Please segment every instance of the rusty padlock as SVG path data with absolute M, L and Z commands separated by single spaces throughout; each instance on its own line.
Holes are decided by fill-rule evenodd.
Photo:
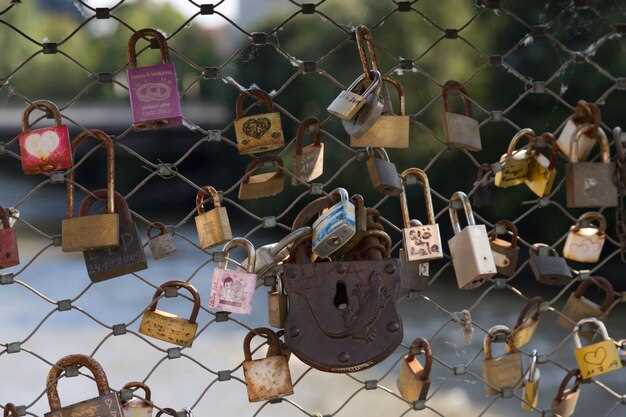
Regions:
M 444 108 L 443 119 L 444 135 L 445 141 L 448 145 L 473 151 L 480 151 L 482 148 L 479 125 L 478 121 L 472 117 L 472 104 L 466 91 L 463 85 L 457 81 L 449 80 L 444 85 L 442 91 L 442 96 Z M 464 107 L 464 114 L 451 112 L 449 108 L 448 97 L 451 91 L 455 91 L 462 96 Z
M 574 414 L 578 400 L 582 381 L 580 370 L 576 369 L 568 371 L 568 372 L 560 384 L 558 391 L 552 403 L 551 410 L 555 417 L 569 417 Z M 574 379 L 574 386 L 568 389 L 567 386 L 572 379 Z
M 522 366 L 522 357 L 520 352 L 511 343 L 510 337 L 511 333 L 507 326 L 499 325 L 491 327 L 484 339 L 483 345 L 484 353 L 484 361 L 482 365 L 483 377 L 485 381 L 485 395 L 489 396 L 499 394 L 502 389 L 514 389 L 521 383 L 523 375 Z M 506 348 L 505 353 L 494 359 L 492 348 L 494 342 L 506 343 Z
M 144 398 L 139 398 L 133 395 L 133 398 L 123 402 L 122 405 L 123 417 L 152 417 L 153 411 L 153 407 L 151 401 L 151 390 L 145 383 L 137 381 L 135 382 L 129 382 L 123 386 L 123 390 L 136 391 L 134 390 L 140 389 L 144 391 Z
M 284 138 L 281 121 L 280 113 L 275 111 L 271 97 L 264 91 L 258 88 L 254 88 L 240 93 L 236 101 L 236 116 L 234 125 L 239 153 L 243 155 L 248 155 L 265 152 L 278 149 L 284 146 Z M 252 97 L 265 106 L 265 113 L 248 116 L 244 116 L 244 101 L 246 97 Z
M 281 158 L 277 156 L 266 156 L 253 160 L 247 167 L 243 178 L 240 184 L 238 196 L 240 200 L 248 200 L 269 197 L 278 194 L 284 190 L 284 183 L 283 162 Z M 267 164 L 272 166 L 271 171 L 254 174 L 258 168 Z
M 501 274 L 508 277 L 512 276 L 516 271 L 518 263 L 520 249 L 518 245 L 518 230 L 513 222 L 506 220 L 501 220 L 496 222 L 494 230 L 489 233 L 490 245 L 497 271 Z M 509 232 L 511 236 L 510 240 L 501 239 L 497 236 L 505 235 L 509 236 Z
M 372 186 L 375 190 L 383 194 L 391 196 L 397 196 L 401 194 L 403 189 L 401 180 L 395 165 L 390 159 L 384 148 L 367 148 L 367 167 Z
M 529 264 L 538 282 L 549 285 L 565 285 L 571 281 L 573 277 L 571 270 L 565 259 L 558 255 L 557 251 L 553 248 L 543 243 L 535 243 L 529 249 Z
M 320 123 L 318 119 L 314 117 L 310 117 L 305 119 L 299 124 L 295 141 L 295 152 L 293 162 L 293 172 L 296 177 L 292 177 L 292 185 L 299 185 L 302 181 L 309 182 L 314 180 L 322 175 L 324 171 L 324 143 L 321 142 Z M 315 141 L 311 144 L 303 147 L 304 136 L 308 129 Z
M 221 205 L 221 201 L 219 193 L 213 186 L 205 186 L 196 194 L 196 210 L 198 214 L 195 218 L 196 227 L 200 246 L 203 249 L 208 249 L 232 239 L 232 233 L 229 219 L 227 209 Z M 207 195 L 211 197 L 213 208 L 207 212 L 204 208 L 205 200 Z
M 566 317 L 558 316 L 557 324 L 569 331 L 573 329 L 575 323 L 585 318 L 597 318 L 604 319 L 608 313 L 612 305 L 615 298 L 615 293 L 612 284 L 605 278 L 599 276 L 595 276 L 584 280 L 580 283 L 575 292 L 570 295 L 563 309 L 562 314 Z M 591 288 L 591 285 L 596 285 L 606 294 L 602 306 L 596 303 L 585 296 L 586 292 Z
M 578 160 L 586 160 L 596 142 L 595 135 L 600 134 L 601 114 L 599 108 L 595 103 L 591 103 L 584 100 L 579 100 L 575 108 L 574 114 L 568 118 L 563 129 L 560 134 L 557 141 L 557 145 L 562 153 L 569 160 L 575 159 Z M 572 148 L 572 144 L 576 139 L 576 135 L 580 127 L 592 126 L 593 130 L 587 131 L 579 138 L 579 142 L 576 148 Z M 571 153 L 575 150 L 575 154 Z
M 496 174 L 494 180 L 494 186 L 501 188 L 507 188 L 525 183 L 527 179 L 530 161 L 532 158 L 534 144 L 536 135 L 532 129 L 526 128 L 516 133 L 510 142 L 506 153 L 502 155 L 499 161 L 501 168 Z M 524 138 L 528 140 L 528 145 L 520 149 L 516 149 L 518 142 Z
M 0 229 L 0 269 L 15 266 L 19 264 L 19 255 L 17 241 L 17 236 L 14 228 L 11 227 L 9 216 L 11 211 L 0 206 L 0 224 L 3 226 Z
M 596 263 L 599 261 L 604 244 L 606 240 L 606 231 L 607 225 L 605 217 L 599 212 L 586 212 L 577 219 L 576 224 L 571 227 L 567 236 L 563 249 L 563 256 L 567 259 L 583 263 Z M 596 222 L 596 226 L 591 222 Z
M 397 382 L 398 389 L 403 399 L 412 402 L 426 400 L 430 386 L 430 376 L 432 365 L 432 349 L 430 344 L 426 339 L 420 338 L 416 338 L 410 346 L 409 353 L 400 361 L 400 370 Z M 423 352 L 425 361 L 424 366 L 415 357 Z
M 176 242 L 173 233 L 169 231 L 165 225 L 159 222 L 150 225 L 147 231 L 147 235 L 149 240 L 149 247 L 154 259 L 161 259 L 173 254 L 176 250 Z M 157 235 L 153 235 L 153 231 L 157 231 Z
M 541 297 L 534 297 L 529 299 L 521 311 L 516 323 L 511 332 L 509 343 L 517 349 L 521 348 L 528 344 L 534 335 L 538 326 L 543 300 Z

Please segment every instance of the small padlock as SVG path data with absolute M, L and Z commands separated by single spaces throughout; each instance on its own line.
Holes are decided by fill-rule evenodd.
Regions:
M 389 156 L 384 148 L 367 148 L 368 159 L 367 160 L 367 168 L 372 185 L 375 190 L 383 194 L 391 196 L 397 196 L 401 194 L 403 189 L 401 180 L 395 164 L 391 162 Z
M 247 386 L 248 398 L 250 402 L 268 401 L 293 394 L 293 386 L 287 357 L 281 352 L 280 342 L 278 336 L 271 330 L 267 328 L 256 328 L 249 332 L 246 336 L 243 343 L 244 357 L 243 367 L 244 377 Z M 253 360 L 250 345 L 254 336 L 265 336 L 268 340 L 268 351 L 266 357 L 262 359 Z
M 333 253 L 333 259 L 338 260 L 343 259 L 347 255 L 356 247 L 360 244 L 365 235 L 368 230 L 368 225 L 370 222 L 368 218 L 371 208 L 366 208 L 363 196 L 359 194 L 355 194 L 350 197 L 350 201 L 355 205 L 355 222 L 356 232 L 350 240 L 337 251 Z
M 4 414 L 3 412 L 4 417 L 19 417 L 18 414 L 17 410 L 14 404 L 9 402 L 4 405 Z
M 326 258 L 338 250 L 352 238 L 356 232 L 355 206 L 349 199 L 348 192 L 343 188 L 337 188 L 329 194 L 339 194 L 340 201 L 323 212 L 313 224 L 313 235 L 312 239 L 313 251 L 316 255 L 322 258 Z
M 194 286 L 186 282 L 180 281 L 168 281 L 157 288 L 149 308 L 145 311 L 140 325 L 139 332 L 145 335 L 177 345 L 185 347 L 191 347 L 197 331 L 198 325 L 196 321 L 200 307 L 200 296 Z M 191 295 L 193 299 L 193 308 L 189 319 L 182 318 L 170 313 L 156 309 L 157 303 L 167 289 L 173 289 L 177 290 L 182 288 L 186 289 Z
M 555 417 L 569 417 L 574 414 L 578 400 L 582 381 L 581 374 L 579 369 L 578 369 L 568 371 L 568 372 L 560 384 L 558 391 L 552 403 L 551 410 Z M 567 389 L 567 384 L 574 378 L 574 385 L 571 389 Z
M 3 226 L 0 230 L 0 268 L 6 268 L 18 265 L 20 262 L 18 249 L 16 231 L 11 227 L 10 220 L 10 211 L 0 206 L 0 222 Z
M 473 184 L 473 193 L 471 193 L 471 202 L 474 207 L 486 207 L 491 206 L 495 203 L 496 188 L 493 179 L 493 170 L 491 166 L 487 164 L 481 164 L 478 169 L 476 179 Z
M 511 332 L 511 336 L 510 344 L 517 349 L 520 349 L 527 344 L 528 344 L 534 335 L 538 326 L 543 300 L 541 297 L 534 297 L 529 299 L 523 309 L 522 309 L 515 325 Z
M 404 400 L 411 402 L 426 400 L 430 386 L 430 376 L 432 365 L 432 351 L 430 343 L 426 339 L 420 338 L 416 338 L 410 346 L 409 353 L 400 361 L 400 369 L 397 384 L 400 394 Z M 425 359 L 424 367 L 415 357 L 423 352 Z
M 176 242 L 173 233 L 167 230 L 167 227 L 163 224 L 158 222 L 150 225 L 147 231 L 147 235 L 149 240 L 149 247 L 154 259 L 162 259 L 176 252 Z M 153 231 L 157 231 L 157 235 L 153 235 Z
M 518 263 L 520 249 L 518 245 L 518 230 L 514 223 L 507 220 L 501 220 L 496 222 L 494 230 L 489 234 L 490 246 L 498 273 L 508 277 L 512 276 L 516 271 Z M 510 232 L 511 237 L 510 241 L 497 237 L 503 235 L 509 235 Z
M 619 352 L 613 340 L 609 337 L 608 332 L 603 322 L 595 318 L 587 318 L 579 321 L 575 326 L 573 335 L 576 348 L 575 354 L 577 363 L 580 370 L 582 379 L 587 379 L 608 373 L 622 368 Z M 579 333 L 581 327 L 586 324 L 590 324 L 600 331 L 602 341 L 583 347 Z
M 541 198 L 549 194 L 552 190 L 556 177 L 556 162 L 558 150 L 554 136 L 550 133 L 544 133 L 536 139 L 533 152 L 530 159 L 528 169 L 528 174 L 524 184 L 536 195 Z M 540 151 L 549 145 L 551 149 L 550 157 L 549 159 Z
M 259 278 L 275 273 L 279 264 L 288 259 L 291 246 L 297 240 L 301 237 L 310 235 L 311 231 L 310 227 L 306 226 L 294 230 L 278 242 L 273 243 L 261 246 L 255 250 L 255 264 L 254 271 Z M 247 259 L 245 259 L 243 263 L 248 263 Z
M 471 205 L 466 194 L 458 190 L 451 196 L 450 201 L 449 213 L 454 232 L 454 236 L 448 241 L 449 248 L 459 288 L 466 289 L 476 288 L 497 273 L 495 263 L 485 225 L 476 225 Z M 468 225 L 461 231 L 457 210 L 459 204 L 464 210 Z
M 560 316 L 556 323 L 562 327 L 571 331 L 575 323 L 585 318 L 604 318 L 608 313 L 612 305 L 615 298 L 615 293 L 613 287 L 609 281 L 599 276 L 595 276 L 584 280 L 580 283 L 575 292 L 570 295 L 563 309 L 562 314 L 564 317 Z M 585 294 L 592 284 L 604 291 L 605 297 L 602 305 L 599 305 L 585 296 Z
M 196 227 L 200 246 L 203 249 L 208 249 L 232 239 L 232 233 L 229 219 L 226 207 L 221 206 L 220 196 L 218 191 L 211 186 L 205 186 L 196 194 L 196 210 L 198 214 L 195 218 Z M 210 210 L 205 212 L 204 206 L 206 195 L 210 196 L 214 207 Z
M 565 125 L 558 138 L 557 145 L 564 156 L 569 160 L 575 159 L 578 160 L 586 160 L 596 142 L 595 135 L 600 134 L 601 114 L 598 106 L 594 103 L 590 103 L 583 100 L 579 100 L 576 106 L 574 114 L 566 121 Z M 585 132 L 579 139 L 579 143 L 575 149 L 571 145 L 576 139 L 576 135 L 580 128 L 589 125 L 593 126 L 593 130 Z M 574 150 L 577 153 L 573 154 Z
M 246 169 L 245 174 L 240 184 L 238 196 L 240 200 L 247 200 L 268 197 L 278 194 L 284 190 L 284 183 L 283 162 L 281 158 L 276 156 L 266 156 L 253 160 Z M 252 175 L 259 167 L 268 164 L 272 166 L 272 171 Z
M 80 143 L 86 138 L 94 138 L 103 143 L 106 152 L 107 170 L 107 192 L 106 213 L 79 217 L 73 217 L 74 203 L 74 169 L 70 172 L 66 181 L 67 205 L 67 216 L 62 223 L 62 251 L 67 252 L 75 252 L 93 249 L 101 249 L 117 247 L 120 239 L 119 228 L 119 215 L 115 212 L 114 181 L 115 174 L 114 147 L 112 140 L 107 134 L 99 130 L 82 131 L 73 141 L 72 148 L 75 152 Z
M 427 287 L 430 277 L 429 266 L 428 262 L 409 261 L 404 248 L 400 248 L 399 253 L 400 265 L 401 269 L 400 273 L 401 281 L 401 288 L 409 290 L 419 291 L 423 290 Z M 411 219 L 409 223 L 410 227 L 416 227 L 423 226 L 421 222 L 415 219 Z
M 499 394 L 502 389 L 514 389 L 519 385 L 523 377 L 521 353 L 510 343 L 510 336 L 511 332 L 507 326 L 498 325 L 491 327 L 484 339 L 483 345 L 484 353 L 484 361 L 482 365 L 483 377 L 485 384 L 485 395 L 489 396 Z M 493 357 L 492 344 L 495 342 L 506 343 L 506 348 L 505 353 L 496 358 Z
M 283 328 L 285 319 L 287 314 L 287 298 L 283 290 L 281 275 L 277 274 L 274 285 L 268 293 L 268 321 L 271 326 L 277 328 Z
M 533 350 L 531 354 L 531 362 L 528 370 L 523 379 L 523 400 L 521 404 L 523 410 L 526 411 L 531 412 L 537 409 L 539 401 L 539 386 L 541 374 L 537 365 L 538 359 L 538 355 L 537 350 Z
M 583 263 L 596 263 L 599 261 L 604 244 L 606 240 L 606 228 L 607 226 L 605 217 L 600 212 L 587 212 L 580 216 L 577 220 L 575 225 L 571 227 L 566 239 L 563 250 L 563 256 L 567 259 Z M 595 221 L 597 226 L 591 223 Z
M 449 80 L 444 85 L 442 91 L 442 96 L 444 108 L 443 119 L 444 135 L 445 141 L 448 145 L 473 151 L 480 151 L 482 148 L 479 125 L 478 121 L 472 117 L 472 104 L 466 91 L 463 85 L 457 81 Z M 449 110 L 448 96 L 451 91 L 457 92 L 458 94 L 462 95 L 464 107 L 464 114 L 454 113 Z
M 254 272 L 256 255 L 253 244 L 247 239 L 238 237 L 231 240 L 224 245 L 223 251 L 225 255 L 225 261 L 220 263 L 213 271 L 211 287 L 211 291 L 208 303 L 208 307 L 213 310 L 244 314 L 250 314 L 252 310 L 252 301 L 256 285 L 257 276 Z M 237 247 L 242 248 L 247 252 L 247 263 L 244 271 L 236 270 L 228 270 L 228 253 Z
M 280 113 L 275 111 L 271 97 L 264 91 L 258 88 L 254 88 L 240 93 L 236 101 L 236 116 L 234 124 L 237 142 L 237 147 L 240 154 L 244 155 L 248 155 L 265 152 L 278 149 L 284 146 L 284 138 L 281 121 Z M 265 106 L 266 113 L 259 114 L 248 116 L 244 116 L 244 101 L 246 97 L 252 97 Z
M 499 161 L 501 168 L 496 174 L 494 180 L 494 186 L 501 188 L 507 188 L 523 184 L 526 180 L 528 176 L 529 165 L 533 152 L 533 147 L 536 135 L 532 129 L 526 128 L 521 130 L 513 137 L 508 146 L 507 153 L 502 155 Z M 529 144 L 521 149 L 516 149 L 516 146 L 522 138 L 528 139 Z
M 123 417 L 152 417 L 153 413 L 153 407 L 151 401 L 151 389 L 144 383 L 138 381 L 136 382 L 129 382 L 123 386 L 123 390 L 129 390 L 134 392 L 135 390 L 140 389 L 144 391 L 144 398 L 139 398 L 133 394 L 133 398 L 123 402 L 122 405 Z
M 362 94 L 367 98 L 365 103 L 352 119 L 346 120 L 341 120 L 344 129 L 350 137 L 359 137 L 365 134 L 375 123 L 380 117 L 385 106 L 380 99 L 379 95 L 381 82 L 381 75 L 379 71 L 373 70 L 368 73 L 372 79 L 371 83 Z M 364 75 L 361 83 L 368 79 Z
M 362 74 L 345 90 L 340 93 L 327 108 L 328 112 L 344 121 L 349 121 L 356 117 L 359 112 L 363 109 L 366 104 L 373 106 L 375 110 L 379 101 L 377 94 L 381 84 L 379 72 L 373 72 L 372 75 L 374 79 L 362 93 L 354 93 L 360 87 L 368 76 L 367 74 Z M 384 106 L 380 104 L 380 108 L 381 114 Z M 376 121 L 374 120 L 372 124 Z
M 20 157 L 22 169 L 25 174 L 32 175 L 67 170 L 73 166 L 73 161 L 68 127 L 62 123 L 62 117 L 56 105 L 48 100 L 35 100 L 25 110 L 22 117 L 22 131 L 19 135 Z M 40 128 L 32 130 L 29 124 L 29 116 L 35 108 L 54 118 L 56 123 L 54 127 Z
M 306 182 L 310 182 L 321 176 L 324 171 L 324 143 L 321 142 L 320 123 L 318 119 L 313 116 L 302 121 L 298 127 L 295 143 L 295 153 L 293 161 L 293 172 L 296 176 L 292 178 L 292 185 L 299 185 L 302 181 Z M 303 139 L 308 128 L 315 141 L 311 144 L 303 147 Z
M 50 412 L 44 414 L 45 417 L 62 417 L 85 416 L 112 417 L 118 417 L 122 416 L 122 412 L 118 398 L 118 394 L 110 389 L 107 377 L 101 365 L 94 359 L 88 356 L 80 354 L 74 354 L 63 357 L 53 365 L 48 374 L 47 381 L 47 394 L 50 410 Z M 85 366 L 92 374 L 97 386 L 99 396 L 98 397 L 76 403 L 68 406 L 62 407 L 57 388 L 57 382 L 65 371 L 72 366 L 78 369 Z
M 182 113 L 175 66 L 170 62 L 169 51 L 166 39 L 161 33 L 154 29 L 142 29 L 134 33 L 129 40 L 128 47 L 128 66 L 127 75 L 133 124 L 134 128 L 139 130 L 166 127 L 175 127 L 182 124 Z M 137 68 L 136 42 L 141 38 L 149 40 L 151 45 L 158 46 L 161 56 L 161 63 Z
M 623 340 L 617 341 L 615 343 L 618 349 L 618 351 L 622 365 L 626 367 L 626 339 L 621 339 Z
M 529 264 L 538 282 L 548 285 L 565 285 L 573 279 L 571 269 L 564 258 L 560 257 L 555 249 L 543 243 L 535 243 L 529 249 Z

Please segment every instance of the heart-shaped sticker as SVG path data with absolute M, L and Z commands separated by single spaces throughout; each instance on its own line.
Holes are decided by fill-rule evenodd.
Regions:
M 271 127 L 271 121 L 267 118 L 251 118 L 246 121 L 243 125 L 243 131 L 245 135 L 252 137 L 256 139 L 260 139 Z
M 584 356 L 584 362 L 594 365 L 601 365 L 605 360 L 607 356 L 607 353 L 605 348 L 601 346 L 597 349 L 591 352 L 587 352 Z
M 30 134 L 25 141 L 25 148 L 30 154 L 40 159 L 47 159 L 51 153 L 55 151 L 60 143 L 60 139 L 57 133 L 52 129 L 41 134 L 37 133 Z

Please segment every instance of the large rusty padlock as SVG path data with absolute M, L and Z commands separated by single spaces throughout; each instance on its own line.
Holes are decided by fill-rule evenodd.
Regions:
M 273 196 L 283 191 L 284 187 L 284 181 L 283 162 L 281 158 L 276 156 L 267 156 L 252 160 L 246 169 L 245 174 L 240 184 L 238 196 L 240 200 L 249 200 Z M 255 173 L 260 167 L 264 167 L 266 164 L 271 166 L 270 171 L 259 173 Z
M 3 228 L 0 228 L 0 269 L 14 266 L 19 264 L 19 257 L 16 232 L 11 226 L 9 217 L 10 211 L 0 206 L 0 224 Z
M 240 92 L 236 102 L 236 116 L 234 125 L 239 153 L 243 155 L 247 155 L 265 152 L 281 148 L 284 144 L 284 138 L 281 121 L 280 113 L 274 110 L 272 99 L 265 91 L 256 88 Z M 246 97 L 250 97 L 254 98 L 265 106 L 265 113 L 248 116 L 244 116 L 244 101 Z
M 444 134 L 445 142 L 450 145 L 456 147 L 466 149 L 470 151 L 480 151 L 482 148 L 479 125 L 478 121 L 472 117 L 472 104 L 466 91 L 463 85 L 457 81 L 449 80 L 444 85 L 442 91 L 442 96 L 444 108 L 443 119 Z M 449 107 L 448 98 L 450 92 L 456 92 L 462 96 L 464 107 L 464 114 L 455 113 L 450 111 Z
M 515 389 L 522 381 L 523 374 L 522 367 L 522 357 L 520 352 L 511 343 L 510 337 L 511 333 L 508 327 L 500 325 L 491 327 L 483 341 L 484 359 L 482 368 L 483 376 L 485 383 L 485 395 L 497 395 L 502 389 Z M 492 348 L 494 342 L 506 343 L 506 348 L 505 353 L 494 359 Z
M 595 276 L 586 279 L 580 283 L 575 292 L 570 295 L 563 309 L 562 313 L 564 317 L 559 316 L 557 323 L 562 327 L 568 330 L 572 330 L 575 323 L 585 318 L 596 318 L 603 319 L 607 316 L 615 298 L 615 293 L 612 284 L 605 278 L 599 276 Z M 601 306 L 585 296 L 586 292 L 590 289 L 593 284 L 598 287 L 606 294 Z
M 512 276 L 516 271 L 518 263 L 520 249 L 518 245 L 518 230 L 514 223 L 507 220 L 501 220 L 496 223 L 493 231 L 489 233 L 490 245 L 497 271 L 501 274 L 508 277 Z M 497 236 L 505 235 L 509 236 L 509 232 L 511 236 L 510 240 L 501 239 Z
M 292 185 L 299 185 L 301 181 L 310 182 L 321 176 L 324 171 L 324 143 L 321 142 L 320 123 L 318 119 L 314 117 L 310 117 L 301 121 L 298 127 L 295 142 L 295 152 L 293 162 L 293 172 L 296 176 L 292 178 Z M 313 144 L 303 146 L 304 135 L 309 129 L 314 140 Z
M 506 188 L 522 184 L 527 180 L 530 161 L 533 153 L 533 148 L 536 135 L 532 129 L 526 128 L 516 133 L 510 142 L 506 153 L 502 155 L 499 161 L 501 168 L 496 174 L 494 180 L 495 187 Z M 517 144 L 522 139 L 527 139 L 529 144 L 521 149 L 516 149 Z
M 574 414 L 579 397 L 582 380 L 580 370 L 576 369 L 568 371 L 568 372 L 560 384 L 558 391 L 552 403 L 551 410 L 555 417 L 569 417 Z M 572 379 L 574 379 L 574 385 L 571 389 L 566 387 Z
M 398 196 L 403 191 L 402 182 L 395 165 L 390 159 L 384 148 L 367 148 L 368 157 L 367 162 L 367 167 L 369 175 L 373 188 L 380 193 L 392 196 Z
M 571 226 L 563 248 L 563 256 L 567 259 L 583 263 L 595 263 L 599 261 L 604 244 L 606 240 L 606 231 L 607 225 L 605 217 L 599 212 L 587 212 L 580 216 L 577 220 L 575 225 Z
M 228 213 L 226 207 L 221 206 L 220 196 L 218 191 L 213 186 L 205 186 L 196 194 L 196 210 L 198 214 L 195 218 L 196 227 L 200 246 L 203 249 L 208 249 L 232 239 L 232 233 Z M 210 211 L 205 211 L 204 205 L 207 194 L 210 197 L 214 207 Z
M 566 260 L 559 255 L 554 248 L 542 243 L 535 243 L 529 249 L 529 264 L 538 282 L 549 285 L 565 285 L 572 280 L 572 272 Z
M 144 398 L 141 398 L 134 396 L 130 399 L 122 403 L 123 417 L 152 417 L 153 411 L 153 407 L 151 401 L 151 390 L 145 383 L 137 381 L 138 382 L 129 382 L 123 386 L 123 390 L 127 390 L 133 392 L 138 389 L 144 390 Z
M 558 137 L 557 144 L 563 155 L 569 160 L 586 160 L 596 142 L 595 136 L 599 134 L 602 129 L 600 126 L 601 122 L 601 114 L 598 106 L 594 103 L 590 103 L 584 100 L 579 100 L 575 108 L 574 114 L 568 118 L 563 129 Z M 573 148 L 572 144 L 576 139 L 576 135 L 579 129 L 588 126 L 592 126 L 593 130 L 585 131 L 579 139 L 577 147 Z
M 521 311 L 514 327 L 511 332 L 509 343 L 517 349 L 520 349 L 530 342 L 535 333 L 538 326 L 543 300 L 541 297 L 534 297 L 529 299 Z
M 431 344 L 426 339 L 420 338 L 416 338 L 410 346 L 409 353 L 400 361 L 400 370 L 397 382 L 398 388 L 403 399 L 412 402 L 426 400 L 430 386 L 430 375 L 433 359 Z M 423 366 L 417 359 L 416 356 L 421 353 L 424 354 L 425 361 Z

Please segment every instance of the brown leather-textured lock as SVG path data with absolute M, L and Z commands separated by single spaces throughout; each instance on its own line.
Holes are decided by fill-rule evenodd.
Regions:
M 282 159 L 276 156 L 268 156 L 253 160 L 247 167 L 239 189 L 239 200 L 247 200 L 273 196 L 283 191 L 284 187 L 284 181 L 283 164 Z M 266 163 L 273 165 L 273 170 L 259 174 L 253 174 L 257 169 Z
M 604 244 L 606 240 L 606 231 L 607 225 L 605 217 L 599 212 L 586 212 L 577 219 L 575 226 L 570 227 L 563 249 L 563 256 L 567 259 L 585 263 L 595 263 L 599 261 Z M 594 226 L 592 222 L 595 222 L 598 226 Z
M 324 143 L 321 142 L 320 123 L 316 117 L 311 117 L 303 120 L 298 127 L 295 143 L 295 153 L 293 161 L 293 172 L 296 177 L 292 177 L 292 185 L 299 185 L 302 181 L 309 182 L 321 176 L 324 171 Z M 304 136 L 308 128 L 315 141 L 311 144 L 303 147 Z
M 612 305 L 615 298 L 615 294 L 612 284 L 606 279 L 599 276 L 595 276 L 585 280 L 580 283 L 575 292 L 570 295 L 563 309 L 562 314 L 571 320 L 567 320 L 565 317 L 559 317 L 557 323 L 562 327 L 568 330 L 572 330 L 577 322 L 585 318 L 597 318 L 602 319 L 608 314 L 609 310 Z M 604 291 L 605 297 L 601 306 L 583 295 L 590 289 L 591 285 L 595 285 Z
M 538 282 L 549 285 L 565 285 L 572 280 L 572 272 L 565 259 L 559 256 L 555 249 L 543 243 L 535 243 L 529 249 L 529 264 Z
M 278 149 L 284 146 L 284 138 L 281 121 L 280 113 L 274 111 L 273 103 L 271 97 L 264 91 L 258 88 L 254 88 L 249 90 L 241 92 L 237 98 L 236 103 L 236 116 L 234 125 L 239 153 L 245 155 L 260 153 Z M 250 96 L 254 98 L 265 106 L 266 113 L 248 116 L 244 116 L 244 102 L 245 98 Z
M 374 189 L 379 192 L 391 196 L 397 196 L 401 194 L 403 189 L 401 180 L 397 170 L 395 164 L 391 162 L 387 153 L 384 148 L 368 148 L 367 153 L 368 153 L 367 166 L 368 171 L 371 182 Z
M 445 142 L 452 146 L 466 149 L 470 151 L 480 151 L 482 148 L 479 125 L 478 121 L 472 117 L 472 105 L 468 95 L 463 85 L 457 81 L 450 80 L 445 83 L 442 90 L 442 95 L 444 107 L 443 120 L 444 134 Z M 452 91 L 456 92 L 462 96 L 464 107 L 464 114 L 454 113 L 449 110 L 448 96 Z
M 430 376 L 432 365 L 432 351 L 430 343 L 426 339 L 418 338 L 413 341 L 410 347 L 409 354 L 405 355 L 400 364 L 400 370 L 397 385 L 403 399 L 412 402 L 426 400 L 430 386 Z M 417 359 L 416 356 L 421 353 L 424 353 L 425 361 L 424 367 Z
M 577 160 L 586 160 L 596 142 L 595 136 L 600 134 L 601 114 L 599 108 L 595 103 L 591 103 L 584 100 L 579 100 L 575 108 L 574 114 L 568 118 L 565 125 L 558 138 L 557 143 L 559 149 L 568 160 L 576 159 Z M 592 130 L 585 132 L 583 136 L 579 138 L 579 142 L 576 148 L 572 148 L 572 142 L 576 141 L 576 135 L 579 129 L 588 126 L 592 126 Z
M 522 366 L 522 357 L 520 352 L 511 343 L 510 336 L 511 332 L 507 326 L 498 325 L 491 328 L 485 337 L 483 342 L 484 358 L 482 369 L 485 382 L 485 395 L 497 395 L 502 389 L 513 389 L 521 383 L 523 375 Z M 506 352 L 501 356 L 494 359 L 492 351 L 492 344 L 497 338 L 506 344 Z
M 501 274 L 510 277 L 515 273 L 518 263 L 520 249 L 518 245 L 518 230 L 514 223 L 507 220 L 501 220 L 496 223 L 495 228 L 489 235 L 491 249 L 494 259 L 497 271 Z M 501 235 L 509 235 L 510 232 L 511 237 L 510 241 L 497 237 Z
M 119 417 L 123 414 L 118 399 L 118 395 L 110 389 L 107 377 L 100 364 L 94 359 L 88 356 L 79 354 L 64 356 L 50 369 L 47 379 L 47 395 L 50 408 L 50 412 L 46 413 L 44 417 L 65 417 L 86 416 Z M 95 398 L 84 401 L 64 407 L 62 407 L 57 388 L 57 382 L 67 367 L 86 367 L 92 373 L 98 389 L 99 396 Z
M 233 238 L 229 219 L 226 207 L 221 206 L 220 196 L 217 190 L 211 186 L 205 186 L 196 194 L 196 210 L 198 214 L 195 219 L 197 232 L 201 249 L 207 249 L 225 242 Z M 205 212 L 204 206 L 206 195 L 210 196 L 214 207 L 210 210 Z
M 150 225 L 147 231 L 147 235 L 149 240 L 149 247 L 154 259 L 161 259 L 170 255 L 176 251 L 176 244 L 173 233 L 167 230 L 167 227 L 163 224 L 158 222 Z M 155 230 L 159 234 L 152 234 Z
M 9 210 L 0 206 L 0 224 L 2 227 L 0 230 L 0 269 L 14 266 L 19 264 L 19 257 L 16 232 L 13 228 L 11 228 L 9 217 Z
M 540 297 L 534 297 L 529 299 L 521 311 L 516 323 L 511 332 L 509 343 L 517 349 L 521 348 L 530 342 L 536 331 L 539 321 L 541 311 L 541 307 L 544 300 Z
M 558 150 L 554 136 L 550 133 L 543 133 L 535 142 L 534 151 L 529 162 L 527 177 L 525 183 L 530 190 L 539 197 L 543 197 L 549 194 L 552 190 L 556 177 L 556 162 Z M 541 151 L 547 144 L 551 149 L 549 160 Z
M 552 403 L 551 410 L 555 417 L 569 417 L 574 414 L 578 400 L 582 381 L 580 370 L 576 369 L 568 372 L 560 384 L 558 391 Z M 572 379 L 574 379 L 574 386 L 568 390 L 567 386 Z
M 128 206 L 122 195 L 115 191 L 115 209 L 119 216 L 119 223 L 120 245 L 114 248 L 89 250 L 83 252 L 87 271 L 92 282 L 99 282 L 146 269 L 147 263 L 142 243 Z M 105 199 L 107 195 L 107 190 L 96 190 L 83 200 L 79 209 L 79 216 L 86 216 L 96 199 Z
M 123 402 L 122 406 L 123 416 L 126 417 L 152 417 L 153 411 L 153 407 L 151 401 L 151 389 L 145 384 L 136 380 L 136 382 L 130 382 L 124 385 L 123 390 L 130 390 L 134 391 L 140 388 L 144 393 L 144 397 L 140 398 L 134 397 L 127 401 Z
M 114 175 L 115 167 L 113 142 L 107 134 L 98 130 L 84 131 L 77 136 L 72 143 L 72 148 L 75 152 L 77 147 L 87 138 L 94 138 L 101 142 L 106 150 L 107 172 L 107 196 L 106 213 L 80 217 L 73 217 L 74 205 L 74 170 L 70 172 L 66 181 L 67 205 L 67 215 L 62 224 L 62 248 L 64 252 L 74 252 L 92 249 L 103 249 L 119 246 L 119 215 L 115 213 L 114 192 Z

